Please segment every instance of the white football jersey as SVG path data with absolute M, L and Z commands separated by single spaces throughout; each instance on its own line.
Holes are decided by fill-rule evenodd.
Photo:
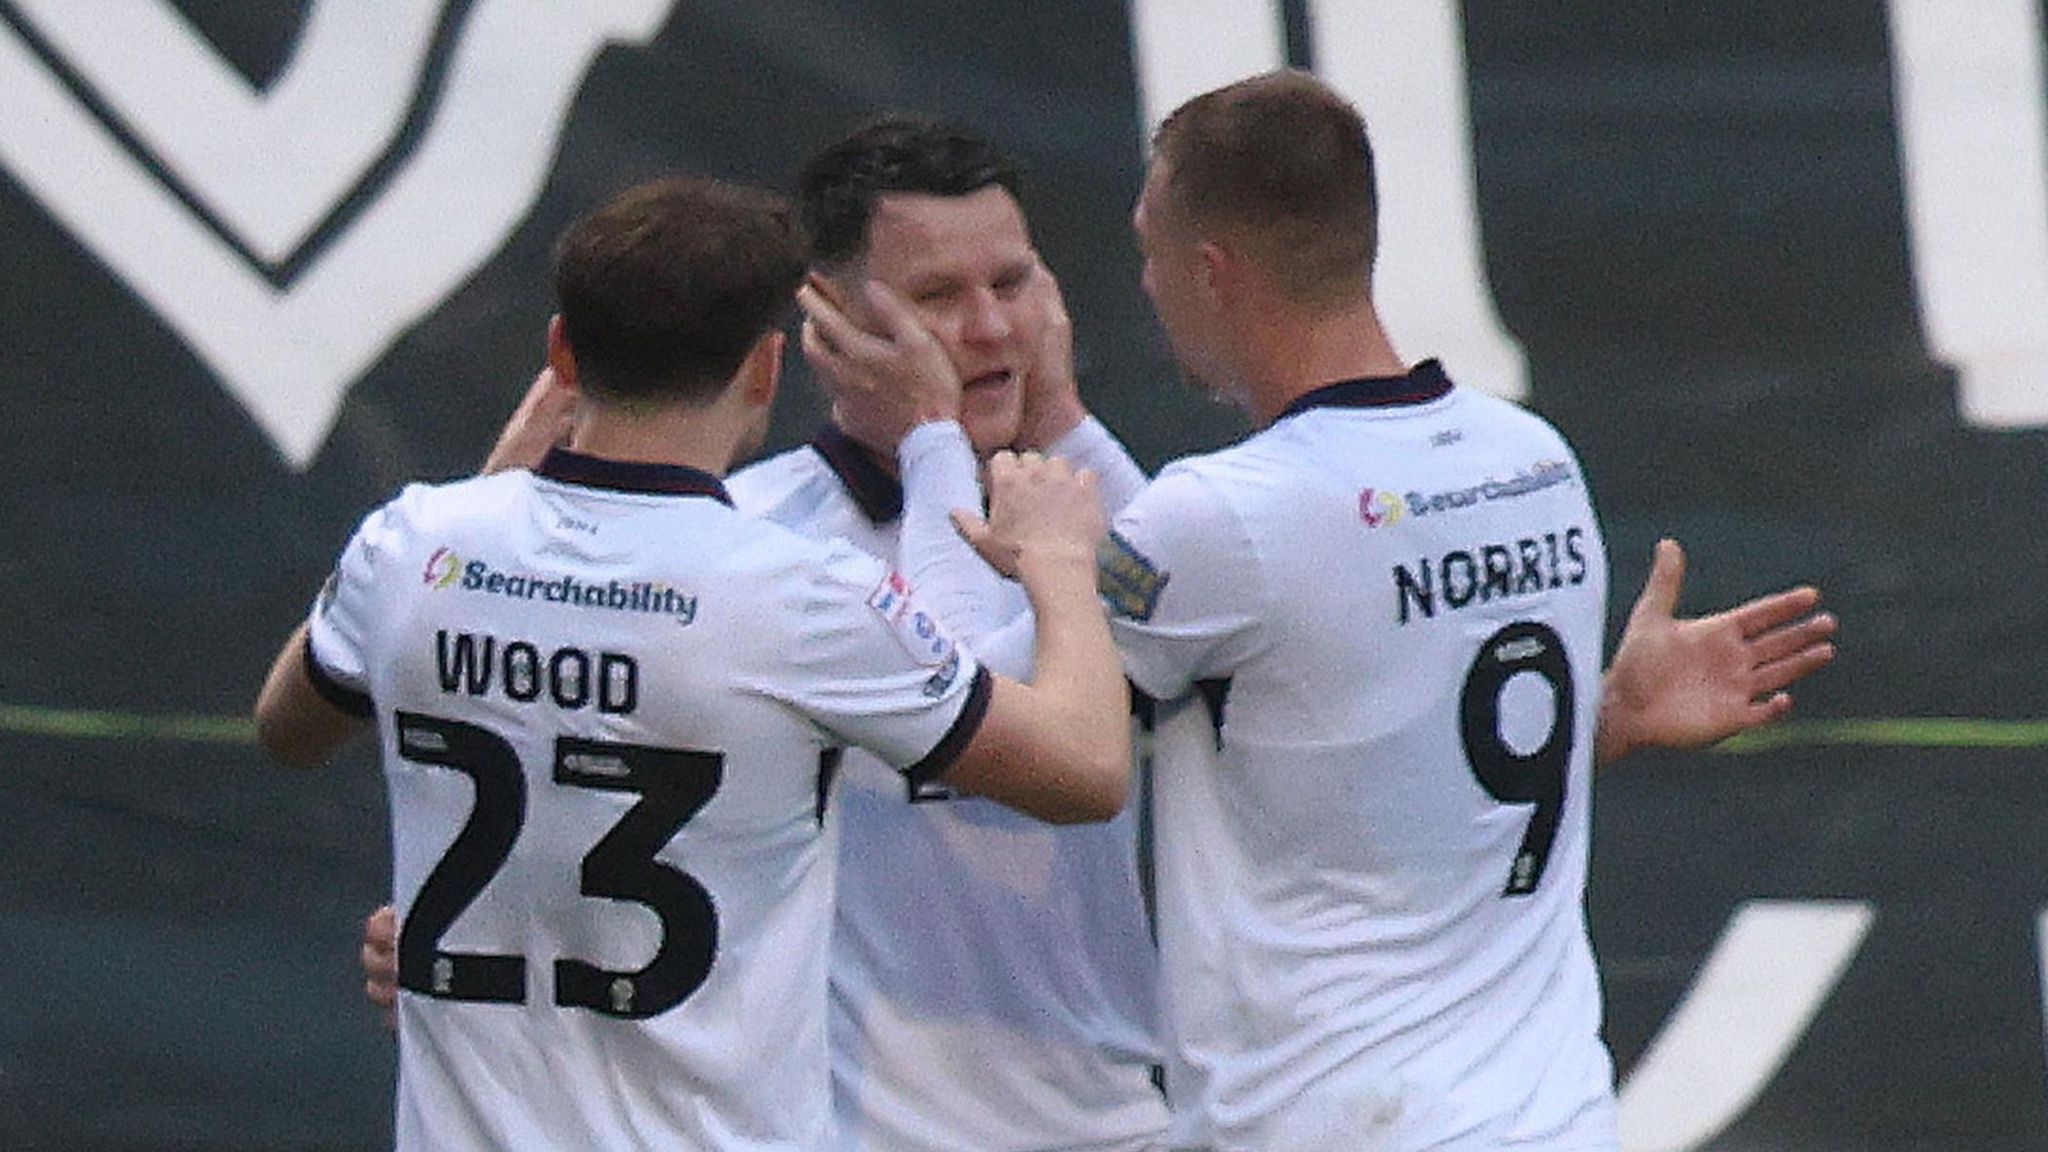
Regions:
M 1599 1035 L 1601 999 L 1583 913 L 1593 740 L 1599 697 L 1607 571 L 1602 539 L 1576 458 L 1558 432 L 1520 407 L 1450 383 L 1432 361 L 1404 377 L 1346 382 L 1311 393 L 1265 430 L 1226 450 L 1173 464 L 1117 518 L 1104 578 L 1128 672 L 1139 689 L 1169 704 L 1155 751 L 1158 910 L 1175 1145 L 1261 1152 L 1544 1149 L 1553 1152 L 1617 1148 L 1610 1060 Z
M 1166 1125 L 1164 1104 L 1149 1071 L 1160 1059 L 1154 1035 L 1154 953 L 1138 886 L 1131 812 L 1105 824 L 1051 826 L 985 799 L 951 795 L 941 786 L 914 787 L 873 757 L 848 751 L 830 816 L 840 836 L 840 881 L 831 966 L 833 1078 L 842 1152 L 1102 1152 L 1156 1148 Z M 820 539 L 837 536 L 893 563 L 898 551 L 902 491 L 896 480 L 842 435 L 828 429 L 816 442 L 743 469 L 730 479 L 737 507 Z M 999 618 L 1016 617 L 1028 609 L 1021 588 L 1005 584 Z M 993 669 L 1019 677 L 1029 670 L 994 662 Z
M 400 973 L 398 1149 L 815 1150 L 830 1148 L 827 969 L 835 851 L 824 807 L 838 747 L 860 745 L 919 779 L 948 765 L 986 709 L 989 676 L 911 603 L 904 583 L 873 557 L 734 512 L 716 478 L 691 469 L 615 463 L 557 451 L 538 470 L 407 489 L 359 527 L 311 618 L 308 669 L 325 692 L 374 706 L 391 798 Z

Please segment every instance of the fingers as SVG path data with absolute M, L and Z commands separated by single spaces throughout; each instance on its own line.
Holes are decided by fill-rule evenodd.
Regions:
M 876 282 L 869 281 L 866 295 L 870 302 L 888 297 L 898 304 L 882 334 L 865 330 L 827 293 L 822 279 L 814 277 L 798 288 L 797 300 L 806 317 L 806 327 L 813 330 L 821 346 L 829 350 L 837 361 L 872 364 L 887 358 L 893 347 L 924 333 L 900 298 Z
M 807 363 L 828 385 L 844 386 L 843 364 L 837 349 L 831 345 L 816 322 L 808 315 L 800 327 L 800 347 Z
M 884 336 L 893 343 L 906 344 L 928 337 L 927 332 L 907 301 L 890 286 L 876 279 L 868 279 L 864 285 L 864 294 Z
M 1831 637 L 1836 633 L 1838 622 L 1831 613 L 1821 612 L 1748 639 L 1748 645 L 1752 660 L 1757 664 L 1764 664 L 1785 659 L 1799 652 L 1824 644 Z
M 1759 693 L 1775 692 L 1797 681 L 1831 662 L 1837 651 L 1832 643 L 1818 643 L 1783 658 L 1760 665 L 1753 671 L 1753 690 Z
M 1788 713 L 1793 705 L 1792 696 L 1783 692 L 1776 692 L 1751 704 L 1744 724 L 1744 728 L 1751 728 L 1772 722 Z
M 1729 610 L 1726 614 L 1734 618 L 1745 637 L 1753 637 L 1790 622 L 1812 611 L 1821 598 L 1818 590 L 1809 586 L 1799 586 L 1752 600 Z
M 548 449 L 568 443 L 572 429 L 577 391 L 559 381 L 552 367 L 546 367 L 536 375 L 500 433 L 480 472 L 490 474 L 513 468 L 538 466 Z
M 1675 539 L 1665 538 L 1658 541 L 1653 552 L 1652 567 L 1631 614 L 1646 612 L 1668 617 L 1675 613 L 1685 568 L 1685 557 L 1681 547 Z
M 1056 277 L 1040 257 L 1035 269 L 1036 279 L 1032 288 L 1039 298 L 1049 321 L 1057 325 L 1068 325 L 1070 320 L 1064 301 L 1063 292 Z
M 365 973 L 364 992 L 367 999 L 381 1011 L 386 1028 L 395 1028 L 395 1007 L 398 995 L 396 948 L 397 925 L 394 907 L 387 905 L 374 910 L 365 920 L 363 941 L 359 951 L 359 960 Z

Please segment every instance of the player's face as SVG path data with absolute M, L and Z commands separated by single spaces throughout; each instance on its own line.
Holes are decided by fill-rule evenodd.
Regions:
M 904 296 L 948 354 L 963 383 L 961 422 L 976 450 L 984 457 L 1015 442 L 1021 425 L 1027 376 L 1035 362 L 1045 321 L 1026 290 L 1039 265 L 1019 206 L 1005 189 L 991 185 L 959 198 L 894 192 L 880 197 L 870 220 L 865 272 Z
M 1205 343 L 1209 326 L 1200 289 L 1201 269 L 1196 236 L 1172 210 L 1167 190 L 1169 166 L 1165 160 L 1154 160 L 1133 212 L 1132 223 L 1142 261 L 1141 282 L 1181 368 L 1197 386 L 1215 393 L 1222 382 Z

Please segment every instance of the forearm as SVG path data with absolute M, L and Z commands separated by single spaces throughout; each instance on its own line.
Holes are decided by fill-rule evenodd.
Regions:
M 1047 448 L 1048 454 L 1064 458 L 1078 468 L 1086 468 L 1096 473 L 1098 494 L 1106 517 L 1114 518 L 1145 486 L 1149 479 L 1122 443 L 1108 428 L 1092 415 L 1085 416 Z
M 1127 688 L 1101 605 L 1095 593 L 1093 557 L 1077 551 L 1069 555 L 1025 554 L 1018 565 L 1037 620 L 1035 670 L 1029 684 L 999 677 L 987 722 L 960 766 L 956 784 L 1052 822 L 1104 821 L 1118 813 L 1127 795 L 1130 758 Z
M 956 421 L 919 424 L 904 439 L 897 452 L 904 496 L 897 561 L 925 607 L 936 614 L 950 632 L 979 650 L 978 641 L 1004 622 L 1001 607 L 1007 598 L 1004 578 L 987 565 L 960 536 L 950 517 L 955 508 L 980 513 L 983 498 L 975 456 L 964 431 Z M 991 665 L 997 670 L 1019 676 L 1028 674 L 1028 660 L 1021 671 L 1002 664 Z

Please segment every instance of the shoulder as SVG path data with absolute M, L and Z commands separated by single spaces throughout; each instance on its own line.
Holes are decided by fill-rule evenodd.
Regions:
M 358 545 L 372 550 L 396 545 L 416 537 L 451 531 L 466 523 L 499 524 L 520 493 L 529 490 L 530 478 L 523 470 L 440 483 L 413 482 L 365 515 L 353 537 Z
M 1223 449 L 1173 460 L 1165 466 L 1139 499 L 1147 499 L 1156 507 L 1176 507 L 1181 515 L 1211 517 L 1227 512 L 1241 513 L 1247 505 L 1283 495 L 1299 470 L 1300 456 L 1288 446 L 1289 432 L 1284 428 L 1268 428 Z
M 726 488 L 740 512 L 800 530 L 811 530 L 814 526 L 830 524 L 855 512 L 844 486 L 816 450 L 805 444 L 743 467 L 726 478 Z
M 1516 439 L 1535 444 L 1545 444 L 1569 452 L 1569 445 L 1562 433 L 1543 416 L 1519 403 L 1476 389 L 1461 385 L 1453 393 L 1460 419 L 1492 430 L 1504 439 Z

